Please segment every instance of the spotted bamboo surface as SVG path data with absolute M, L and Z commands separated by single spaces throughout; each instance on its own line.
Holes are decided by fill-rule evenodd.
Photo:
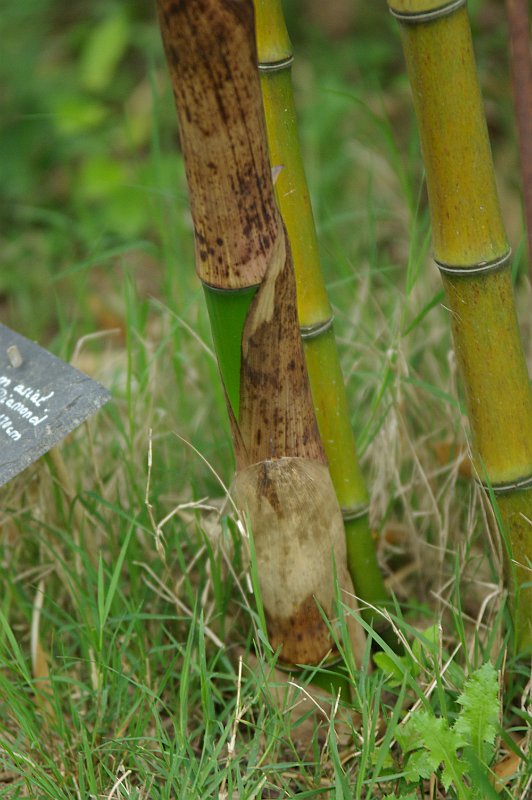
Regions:
M 342 517 L 327 469 L 311 397 L 296 309 L 296 288 L 290 246 L 274 198 L 258 72 L 252 0 L 158 0 L 160 23 L 176 101 L 195 233 L 197 273 L 206 287 L 209 311 L 217 316 L 213 331 L 227 399 L 237 466 L 235 497 L 256 544 L 257 564 L 270 638 L 286 663 L 318 663 L 333 647 L 328 628 L 319 612 L 320 599 L 327 614 L 337 614 L 331 599 L 335 596 L 335 564 L 341 587 L 352 597 L 353 587 L 347 571 Z M 237 329 L 231 316 L 235 294 L 256 286 L 239 308 Z M 225 330 L 231 329 L 233 356 L 226 354 L 223 340 Z M 358 658 L 363 654 L 359 628 L 351 638 Z M 306 547 L 298 547 L 304 536 Z

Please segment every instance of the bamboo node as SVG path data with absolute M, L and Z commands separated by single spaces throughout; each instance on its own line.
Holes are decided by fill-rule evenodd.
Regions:
M 290 67 L 294 59 L 293 54 L 287 57 L 273 62 L 259 62 L 258 65 L 259 72 L 271 72 L 280 71 L 286 69 Z
M 300 330 L 301 338 L 305 341 L 315 338 L 326 332 L 332 327 L 334 320 L 334 316 L 332 316 L 324 322 L 322 321 L 306 326 L 300 326 Z
M 261 284 L 259 283 L 241 287 L 220 287 L 210 283 L 200 278 L 201 285 L 210 292 L 221 295 L 245 295 L 257 290 Z
M 341 507 L 342 515 L 344 522 L 351 521 L 361 518 L 365 516 L 369 513 L 369 504 L 364 504 L 351 507 Z
M 532 487 L 532 475 L 526 477 L 520 478 L 510 483 L 504 483 L 498 484 L 486 483 L 476 478 L 477 483 L 487 492 L 492 492 L 495 494 L 503 494 L 513 492 L 513 491 L 527 489 Z
M 393 8 L 390 4 L 389 8 L 392 15 L 401 22 L 409 24 L 416 24 L 430 22 L 449 15 L 453 13 L 463 6 L 467 5 L 467 0 L 450 0 L 452 1 L 436 8 L 431 8 L 424 10 L 410 12 Z
M 440 262 L 434 259 L 437 267 L 443 273 L 454 276 L 464 276 L 466 277 L 498 271 L 510 265 L 512 254 L 511 247 L 503 256 L 491 261 L 479 262 L 470 266 L 456 266 Z

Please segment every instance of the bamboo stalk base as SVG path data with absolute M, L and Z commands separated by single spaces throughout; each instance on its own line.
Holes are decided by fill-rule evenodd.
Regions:
M 248 518 L 253 538 L 260 586 L 270 642 L 274 650 L 281 649 L 280 662 L 289 665 L 316 665 L 338 655 L 329 626 L 336 627 L 336 618 L 341 611 L 338 607 L 337 598 L 353 610 L 357 609 L 352 583 L 346 565 L 346 548 L 343 522 L 327 467 L 317 462 L 299 458 L 283 458 L 255 464 L 238 472 L 234 484 L 234 495 L 237 505 Z M 346 614 L 345 622 L 356 663 L 361 663 L 365 645 L 365 638 L 361 627 L 352 614 Z
M 253 655 L 247 655 L 247 666 L 253 670 L 261 687 L 266 687 L 267 697 L 289 721 L 291 740 L 301 755 L 317 741 L 322 747 L 330 730 L 330 720 L 333 716 L 335 732 L 338 742 L 347 746 L 352 742 L 353 730 L 359 730 L 361 725 L 360 717 L 350 704 L 350 687 L 347 679 L 336 672 L 321 672 L 314 675 L 311 684 L 307 683 L 304 671 L 287 671 L 283 669 L 268 668 Z M 338 705 L 338 696 L 342 700 Z

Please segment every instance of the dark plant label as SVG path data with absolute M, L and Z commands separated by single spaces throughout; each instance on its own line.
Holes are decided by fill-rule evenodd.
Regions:
M 0 324 L 0 485 L 5 483 L 40 457 L 102 406 L 110 399 L 110 393 L 101 385 L 19 334 Z

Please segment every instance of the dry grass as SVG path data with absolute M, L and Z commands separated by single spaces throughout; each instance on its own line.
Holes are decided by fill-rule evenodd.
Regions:
M 0 797 L 10 798 L 256 798 L 378 798 L 399 790 L 402 761 L 394 740 L 398 724 L 420 704 L 452 717 L 460 680 L 488 658 L 503 674 L 500 739 L 491 771 L 510 788 L 499 796 L 528 799 L 532 778 L 519 754 L 529 747 L 530 689 L 528 664 L 513 661 L 506 650 L 507 616 L 496 523 L 470 473 L 467 428 L 439 280 L 428 255 L 427 212 L 406 84 L 386 71 L 401 58 L 384 56 L 385 87 L 374 84 L 359 57 L 356 68 L 344 66 L 357 38 L 333 44 L 336 60 L 313 38 L 295 70 L 304 143 L 351 408 L 371 492 L 371 516 L 384 572 L 401 609 L 393 618 L 409 667 L 419 668 L 416 678 L 402 687 L 390 686 L 381 670 L 370 671 L 370 654 L 350 676 L 354 701 L 350 710 L 310 688 L 308 674 L 287 685 L 264 642 L 245 540 L 225 495 L 233 473 L 228 430 L 202 297 L 192 267 L 191 227 L 180 167 L 170 172 L 166 165 L 176 159 L 172 115 L 153 116 L 152 145 L 144 142 L 136 153 L 145 193 L 143 238 L 155 243 L 155 250 L 126 246 L 112 259 L 79 237 L 75 249 L 52 223 L 19 224 L 17 251 L 20 279 L 10 290 L 3 320 L 21 332 L 29 332 L 113 390 L 113 403 L 62 445 L 60 454 L 36 463 L 2 490 L 0 637 Z M 503 199 L 515 251 L 521 242 L 513 143 L 501 134 L 494 139 Z M 33 305 L 41 271 L 64 271 L 89 259 L 91 264 L 53 282 L 55 303 Z M 521 276 L 517 285 L 525 345 L 532 366 L 528 282 Z M 416 633 L 436 623 L 442 629 L 438 648 L 415 650 Z M 152 100 L 155 110 L 172 105 L 158 61 Z M 415 788 L 418 798 L 443 799 L 442 787 L 434 780 Z M 377 49 L 381 32 L 369 26 L 366 40 Z M 104 231 L 106 198 L 94 212 Z M 491 122 L 497 112 L 491 99 L 498 77 L 489 86 Z M 490 72 L 490 48 L 483 63 Z

